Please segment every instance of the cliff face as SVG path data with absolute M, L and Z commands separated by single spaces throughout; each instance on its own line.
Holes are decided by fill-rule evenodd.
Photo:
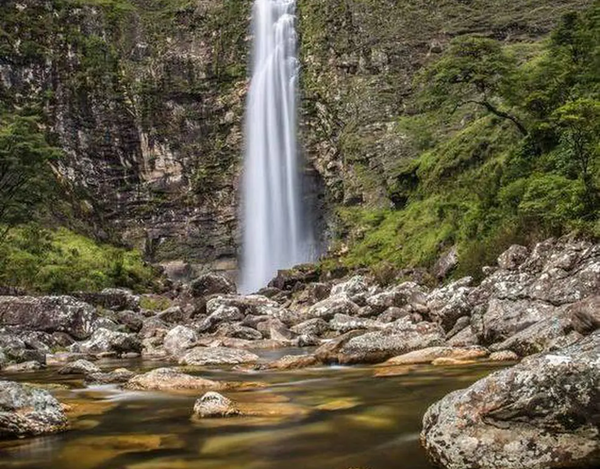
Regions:
M 180 259 L 224 269 L 235 268 L 237 228 L 236 191 L 242 141 L 243 101 L 246 87 L 247 35 L 250 1 L 67 0 L 53 1 L 28 0 L 3 2 L 0 74 L 2 95 L 19 107 L 33 101 L 42 105 L 49 123 L 66 155 L 58 169 L 73 193 L 75 211 L 95 225 L 95 231 L 143 248 L 150 258 L 159 262 Z
M 93 224 L 96 232 L 142 247 L 150 259 L 161 263 L 179 259 L 223 270 L 234 269 L 238 238 L 237 199 L 242 149 L 243 108 L 246 88 L 251 0 L 6 0 L 0 7 L 3 28 L 0 37 L 0 97 L 17 106 L 38 102 L 66 155 L 58 170 L 72 194 L 75 213 Z M 437 56 L 452 37 L 472 32 L 508 41 L 531 41 L 545 35 L 564 12 L 590 5 L 591 0 L 548 0 L 541 6 L 535 0 L 509 0 L 493 5 L 483 0 L 410 1 L 380 0 L 303 0 L 299 2 L 299 28 L 303 66 L 303 96 L 302 136 L 311 176 L 308 181 L 323 213 L 340 204 L 385 207 L 392 205 L 388 190 L 394 181 L 397 162 L 416 155 L 398 126 L 398 118 L 406 113 L 413 75 L 423 64 Z M 320 191 L 321 179 L 324 183 L 324 197 Z
M 418 0 L 397 1 L 393 0 L 334 1 L 304 0 L 299 3 L 303 63 L 304 133 L 309 157 L 327 183 L 328 205 L 366 205 L 372 207 L 390 207 L 389 187 L 393 186 L 399 164 L 404 160 L 415 157 L 417 153 L 399 125 L 400 117 L 411 113 L 410 104 L 415 74 L 427 63 L 437 60 L 451 39 L 460 35 L 475 34 L 511 43 L 523 42 L 529 43 L 546 36 L 564 14 L 591 5 L 589 0 L 551 0 L 540 3 L 533 0 L 508 0 L 500 3 L 481 0 L 448 0 L 440 1 Z

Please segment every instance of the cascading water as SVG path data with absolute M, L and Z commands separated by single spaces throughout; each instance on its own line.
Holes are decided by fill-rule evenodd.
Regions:
M 277 271 L 310 260 L 311 254 L 310 230 L 303 214 L 301 187 L 299 173 L 297 142 L 297 90 L 299 67 L 295 26 L 295 0 L 255 0 L 253 14 L 254 51 L 252 76 L 247 105 L 245 172 L 244 180 L 243 217 L 244 228 L 241 291 L 248 293 L 264 287 Z

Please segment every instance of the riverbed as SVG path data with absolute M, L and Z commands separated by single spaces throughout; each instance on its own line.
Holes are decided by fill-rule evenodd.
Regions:
M 451 391 L 465 387 L 500 367 L 491 363 L 457 367 L 418 366 L 389 369 L 375 367 L 324 367 L 294 371 L 273 371 L 257 372 L 229 369 L 193 369 L 185 372 L 217 380 L 261 382 L 265 385 L 240 392 L 223 393 L 235 401 L 280 409 L 271 416 L 191 420 L 193 404 L 201 393 L 166 393 L 125 391 L 114 385 L 86 386 L 81 379 L 57 374 L 52 368 L 37 372 L 4 374 L 0 378 L 39 384 L 48 388 L 62 402 L 68 406 L 72 429 L 65 433 L 37 438 L 0 442 L 0 467 L 30 469 L 342 469 L 431 469 L 419 442 L 422 417 L 428 406 Z M 122 361 L 98 363 L 107 370 L 125 366 L 134 371 L 145 371 L 172 363 L 136 360 Z

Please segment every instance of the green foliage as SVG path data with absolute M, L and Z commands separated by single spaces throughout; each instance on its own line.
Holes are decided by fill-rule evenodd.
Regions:
M 79 290 L 94 291 L 109 287 L 127 287 L 139 291 L 147 291 L 152 288 L 158 276 L 152 267 L 145 264 L 139 252 L 97 243 L 90 239 L 63 228 L 53 231 L 44 229 L 35 224 L 28 224 L 11 230 L 4 243 L 0 245 L 0 284 L 20 287 L 43 293 L 66 293 Z
M 140 307 L 147 310 L 154 311 L 158 312 L 163 311 L 171 306 L 171 302 L 168 298 L 156 296 L 146 295 L 140 298 Z
M 349 266 L 371 266 L 376 271 L 390 264 L 399 267 L 430 266 L 449 245 L 458 245 L 460 265 L 454 274 L 481 276 L 481 266 L 493 263 L 498 255 L 512 243 L 526 243 L 575 230 L 596 238 L 600 233 L 600 75 L 600 3 L 582 13 L 567 14 L 550 38 L 534 44 L 507 45 L 488 38 L 463 36 L 453 40 L 440 59 L 420 74 L 417 102 L 423 112 L 401 118 L 401 129 L 418 153 L 418 157 L 398 163 L 388 192 L 397 210 L 341 209 L 339 236 L 349 240 L 348 251 L 342 255 L 342 261 Z M 440 132 L 439 116 L 447 122 Z
M 54 178 L 51 163 L 58 159 L 61 154 L 59 149 L 50 145 L 43 130 L 39 117 L 35 115 L 19 114 L 5 112 L 0 114 L 0 224 L 4 225 L 6 229 L 15 224 L 23 221 L 32 219 L 40 205 L 45 202 Z

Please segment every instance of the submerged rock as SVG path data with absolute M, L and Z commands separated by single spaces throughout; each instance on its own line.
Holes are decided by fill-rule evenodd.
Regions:
M 233 416 L 240 415 L 240 411 L 236 406 L 234 402 L 226 397 L 216 392 L 208 392 L 195 402 L 193 410 L 194 416 L 201 418 L 229 417 Z
M 492 374 L 466 389 L 453 392 L 429 408 L 423 420 L 422 443 L 433 462 L 443 467 L 455 469 L 473 467 L 481 469 L 547 469 L 569 467 L 592 467 L 600 461 L 600 414 L 598 406 L 600 402 L 600 332 L 596 332 L 574 345 L 560 351 L 530 357 L 514 367 Z
M 46 365 L 37 361 L 28 361 L 21 363 L 17 364 L 9 365 L 3 368 L 3 371 L 8 372 L 24 372 L 37 371 L 45 368 Z
M 250 363 L 258 361 L 259 357 L 252 353 L 242 350 L 225 347 L 195 347 L 183 355 L 179 360 L 179 364 L 184 365 L 196 365 L 200 366 L 211 365 L 232 365 L 246 363 Z
M 128 381 L 123 387 L 130 390 L 147 390 L 166 391 L 189 390 L 207 390 L 211 389 L 218 390 L 226 387 L 221 383 L 183 373 L 171 368 L 159 368 L 149 372 L 135 376 Z
M 30 386 L 8 381 L 0 381 L 0 438 L 22 437 L 40 435 L 65 431 L 68 427 L 68 422 L 61 405 L 48 391 Z
M 91 373 L 86 376 L 86 381 L 91 383 L 100 384 L 119 384 L 124 383 L 130 380 L 137 374 L 125 368 L 120 368 L 114 370 L 110 372 L 99 372 Z

